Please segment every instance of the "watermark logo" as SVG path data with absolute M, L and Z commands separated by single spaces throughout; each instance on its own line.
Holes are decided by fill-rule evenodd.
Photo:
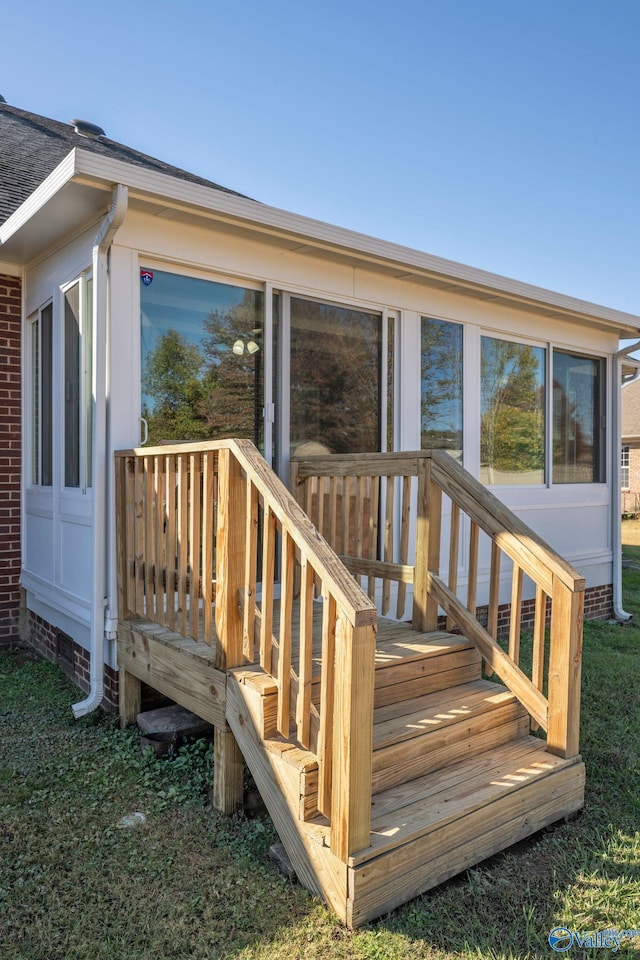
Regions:
M 556 927 L 549 933 L 549 943 L 553 950 L 560 952 L 564 952 L 570 949 L 573 944 L 573 932 L 564 927 Z
M 609 929 L 602 931 L 581 932 L 564 927 L 556 927 L 549 933 L 548 940 L 552 949 L 560 954 L 569 950 L 574 945 L 579 948 L 609 949 L 614 953 L 618 951 L 624 938 L 633 938 L 640 937 L 640 930 L 627 930 Z

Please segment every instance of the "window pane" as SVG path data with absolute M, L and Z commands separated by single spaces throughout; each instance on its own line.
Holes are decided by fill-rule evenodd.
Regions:
M 621 484 L 621 488 L 625 489 L 629 489 L 630 481 L 630 450 L 629 446 L 623 446 L 621 453 L 621 473 L 620 478 Z
M 545 349 L 487 337 L 481 337 L 481 481 L 487 484 L 531 484 L 544 482 L 545 390 Z
M 261 450 L 263 439 L 263 293 L 231 285 L 182 276 L 156 270 L 144 270 L 141 293 L 142 414 L 149 423 L 149 441 L 216 439 L 231 437 L 250 438 Z
M 553 360 L 553 483 L 566 483 L 603 482 L 604 474 L 601 453 L 603 448 L 601 441 L 603 407 L 602 392 L 604 378 L 601 360 L 554 351 Z
M 64 400 L 65 422 L 65 487 L 78 487 L 80 483 L 79 469 L 80 419 L 80 320 L 79 300 L 80 284 L 75 284 L 65 295 L 65 396 Z
M 463 329 L 460 324 L 422 317 L 421 322 L 421 444 L 423 449 L 444 448 L 461 462 L 463 442 L 462 431 L 462 410 L 463 396 L 462 391 L 463 369 L 462 343 Z
M 32 390 L 31 399 L 32 421 L 32 484 L 40 484 L 40 450 L 41 428 L 40 371 L 40 327 L 39 322 L 36 318 L 31 325 L 31 370 Z
M 322 446 L 332 453 L 352 453 L 380 451 L 381 435 L 380 411 L 382 338 L 380 315 L 291 297 L 290 305 L 290 439 L 292 456 L 301 444 L 311 442 Z
M 41 462 L 41 470 L 40 483 L 45 486 L 52 486 L 52 383 L 53 371 L 52 348 L 52 323 L 53 307 L 50 303 L 41 312 L 40 322 L 41 326 L 40 357 L 41 385 L 41 414 L 40 418 L 41 430 L 40 448 Z

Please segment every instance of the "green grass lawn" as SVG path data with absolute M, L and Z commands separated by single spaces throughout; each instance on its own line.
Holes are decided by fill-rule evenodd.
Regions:
M 268 858 L 268 847 L 277 839 L 269 818 L 225 819 L 206 806 L 206 789 L 211 780 L 211 752 L 202 741 L 169 761 L 142 756 L 132 731 L 120 732 L 112 719 L 98 713 L 75 723 L 70 708 L 78 693 L 59 669 L 17 650 L 0 652 L 0 960 L 209 960 L 220 957 L 241 960 L 330 960 L 360 958 L 387 960 L 553 957 L 547 933 L 558 924 L 580 931 L 640 928 L 640 628 L 590 623 L 585 628 L 582 727 L 582 752 L 587 765 L 586 809 L 577 820 L 556 826 L 352 934 L 343 928 L 320 902 L 281 876 Z M 625 603 L 640 624 L 640 570 L 625 570 Z M 566 957 L 607 957 L 610 950 L 571 948 Z M 139 810 L 146 821 L 133 827 L 121 826 L 122 819 Z M 617 956 L 628 954 L 640 941 L 625 940 Z

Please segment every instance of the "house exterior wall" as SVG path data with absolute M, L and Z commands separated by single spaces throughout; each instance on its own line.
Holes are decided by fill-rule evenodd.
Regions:
M 20 612 L 21 520 L 21 391 L 22 387 L 21 364 L 21 278 L 0 272 L 0 570 L 0 646 L 17 641 Z
M 109 355 L 108 414 L 109 426 L 107 502 L 110 506 L 106 529 L 96 530 L 106 549 L 108 574 L 105 631 L 112 638 L 117 623 L 112 451 L 139 445 L 141 402 L 140 361 L 140 266 L 242 285 L 246 282 L 296 295 L 375 311 L 395 320 L 396 383 L 394 420 L 396 450 L 420 447 L 420 328 L 422 316 L 453 321 L 464 326 L 464 466 L 477 476 L 479 472 L 480 336 L 503 335 L 526 343 L 603 357 L 607 362 L 607 416 L 611 421 L 612 373 L 611 357 L 619 347 L 613 332 L 528 311 L 519 306 L 507 307 L 395 277 L 386 272 L 333 260 L 268 239 L 243 236 L 213 222 L 207 226 L 130 211 L 111 248 L 109 275 Z M 54 658 L 59 632 L 71 638 L 76 652 L 90 649 L 93 518 L 92 491 L 64 490 L 60 460 L 54 462 L 54 483 L 50 489 L 25 483 L 25 531 L 23 580 L 31 624 L 42 652 Z M 611 524 L 612 509 L 611 486 L 607 483 L 497 486 L 494 493 L 579 570 L 587 580 L 587 613 L 594 617 L 608 616 L 611 608 L 612 557 Z M 29 318 L 52 298 L 55 324 L 61 324 L 63 287 L 90 266 L 94 228 L 46 257 L 26 272 L 25 344 L 28 338 Z M 482 553 L 478 603 L 488 601 L 489 548 Z M 505 610 L 510 600 L 511 574 L 506 568 L 502 572 L 500 601 Z M 54 422 L 61 426 L 62 387 L 57 386 L 53 401 Z M 58 335 L 54 349 L 54 369 L 61 370 L 62 338 Z M 459 584 L 464 595 L 467 557 L 461 549 Z M 107 643 L 105 659 L 110 669 L 116 668 L 113 643 Z M 86 680 L 82 672 L 83 654 L 77 653 L 79 685 Z M 447 543 L 449 517 L 445 509 L 442 540 Z M 607 453 L 606 476 L 611 477 L 610 451 Z M 25 437 L 28 448 L 30 425 L 25 422 Z M 461 543 L 469 542 L 464 529 Z

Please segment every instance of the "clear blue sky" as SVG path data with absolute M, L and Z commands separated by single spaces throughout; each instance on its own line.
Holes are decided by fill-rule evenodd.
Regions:
M 640 314 L 640 0 L 398 0 L 384 4 L 365 0 L 227 0 L 185 0 L 181 3 L 113 0 L 100 4 L 38 1 L 4 8 L 0 93 L 13 105 L 61 120 L 80 117 L 102 125 L 108 136 L 273 205 L 599 303 Z

